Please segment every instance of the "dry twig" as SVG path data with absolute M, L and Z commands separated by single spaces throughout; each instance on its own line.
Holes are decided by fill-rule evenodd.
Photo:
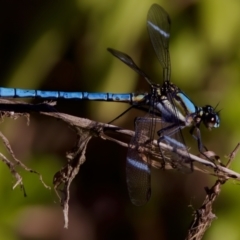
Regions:
M 211 225 L 212 221 L 216 218 L 216 215 L 212 212 L 213 206 L 213 204 L 219 195 L 221 190 L 221 186 L 228 180 L 228 178 L 224 176 L 220 177 L 211 188 L 205 187 L 206 195 L 205 199 L 201 207 L 194 212 L 194 218 L 190 226 L 186 240 L 201 240 L 204 234 Z M 238 144 L 234 150 L 229 155 L 229 159 L 227 165 L 226 163 L 226 168 L 230 167 L 230 165 L 240 147 L 240 146 L 239 142 Z

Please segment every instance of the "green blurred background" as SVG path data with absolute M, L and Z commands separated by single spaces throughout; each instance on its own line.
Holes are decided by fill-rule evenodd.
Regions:
M 161 82 L 161 69 L 150 43 L 146 27 L 146 15 L 153 1 L 149 0 L 141 1 L 132 0 L 112 1 L 108 0 L 96 1 L 92 0 L 24 1 L 9 0 L 0 2 L 0 85 L 6 87 L 34 88 L 50 90 L 122 92 L 147 91 L 148 87 L 142 78 L 107 52 L 106 48 L 111 47 L 129 54 L 141 68 L 157 82 Z M 176 172 L 153 170 L 152 179 L 152 196 L 148 204 L 142 207 L 135 207 L 129 201 L 125 179 L 125 164 L 126 150 L 112 143 L 94 138 L 89 145 L 87 152 L 87 160 L 74 182 L 71 191 L 69 230 L 64 230 L 62 211 L 53 192 L 45 189 L 39 182 L 37 176 L 19 170 L 23 177 L 28 196 L 24 198 L 19 188 L 11 190 L 14 180 L 4 164 L 0 163 L 0 239 L 14 240 L 19 239 L 55 239 L 108 240 L 185 239 L 193 210 L 199 207 L 205 195 L 204 187 L 213 184 L 215 179 L 196 172 L 186 175 Z M 221 109 L 221 127 L 210 132 L 202 126 L 203 141 L 208 148 L 216 152 L 225 161 L 224 156 L 231 152 L 240 139 L 239 119 L 240 107 L 240 1 L 234 0 L 225 1 L 209 0 L 195 1 L 179 0 L 163 1 L 156 2 L 164 7 L 171 17 L 172 21 L 170 48 L 172 67 L 172 81 L 177 85 L 199 106 L 210 104 Z M 28 127 L 25 117 L 17 120 L 5 119 L 1 124 L 1 130 L 9 140 L 17 157 L 42 174 L 46 182 L 51 186 L 53 176 L 65 163 L 65 152 L 72 147 L 76 136 L 66 125 L 53 119 L 34 114 Z M 240 213 L 240 188 L 237 183 L 230 181 L 223 186 L 221 195 L 213 207 L 217 217 L 203 239 L 236 240 L 240 239 L 239 219 Z M 108 122 L 126 109 L 129 105 L 114 103 L 59 101 L 57 109 L 62 112 L 103 122 Z M 133 129 L 133 119 L 141 113 L 132 110 L 115 123 L 124 128 Z M 231 166 L 236 171 L 240 171 L 239 155 Z M 194 142 L 186 131 L 186 142 Z M 0 148 L 2 153 L 7 154 L 2 144 Z

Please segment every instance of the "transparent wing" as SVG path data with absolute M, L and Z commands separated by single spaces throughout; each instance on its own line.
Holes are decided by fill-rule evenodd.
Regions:
M 179 133 L 178 128 L 174 129 L 175 128 L 170 128 L 168 133 L 164 137 L 158 144 L 153 144 L 149 145 L 145 144 L 145 148 L 141 151 L 141 155 L 142 159 L 148 158 L 148 164 L 156 168 L 173 169 L 180 171 L 184 173 L 192 173 L 192 161 L 188 153 L 187 148 L 182 142 L 178 141 L 178 137 L 174 135 Z M 158 127 L 158 125 L 163 126 L 166 128 L 170 125 L 160 118 L 154 118 L 154 121 Z M 148 118 L 146 121 L 153 120 Z
M 151 144 L 152 128 L 152 118 L 137 118 L 135 122 L 135 136 L 131 140 L 129 146 L 127 155 L 126 168 L 126 174 L 128 190 L 129 195 L 132 203 L 138 206 L 143 205 L 148 201 L 151 195 L 151 173 L 150 160 L 148 154 L 143 154 L 143 149 L 149 144 Z
M 151 84 L 151 80 L 149 78 L 135 63 L 132 59 L 131 57 L 124 53 L 117 50 L 111 48 L 107 48 L 107 49 L 112 55 L 116 57 L 131 68 L 136 72 L 145 78 L 146 81 L 150 84 Z
M 170 18 L 166 11 L 160 6 L 156 4 L 153 4 L 149 10 L 147 17 L 147 26 L 152 45 L 159 60 L 163 68 L 164 77 L 164 81 L 168 80 L 169 82 L 170 78 L 170 71 L 171 73 L 170 64 L 169 47 L 170 31 L 170 27 L 171 23 Z

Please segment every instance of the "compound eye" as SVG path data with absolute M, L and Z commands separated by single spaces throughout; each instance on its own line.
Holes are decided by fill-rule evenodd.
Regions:
M 215 128 L 219 127 L 219 116 L 218 118 L 217 114 L 210 114 L 206 115 L 204 123 L 206 126 L 206 127 L 212 129 L 210 128 Z
M 220 123 L 220 119 L 218 113 L 215 112 L 213 107 L 212 107 L 208 105 L 204 107 L 203 108 L 204 113 L 203 120 L 203 121 L 206 127 L 210 129 L 212 128 L 216 128 L 219 127 Z

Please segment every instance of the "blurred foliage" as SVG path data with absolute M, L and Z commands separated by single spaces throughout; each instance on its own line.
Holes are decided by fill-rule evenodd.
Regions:
M 31 1 L 27 0 L 17 1 L 9 0 L 0 3 L 0 84 L 5 87 L 90 91 L 119 92 L 148 91 L 147 84 L 129 68 L 113 57 L 105 50 L 108 46 L 129 54 L 141 68 L 157 82 L 161 81 L 161 69 L 150 43 L 146 27 L 146 15 L 153 1 L 124 0 L 120 1 L 68 0 L 49 1 L 39 0 Z M 70 210 L 70 227 L 68 231 L 62 229 L 63 225 L 60 206 L 54 203 L 56 199 L 54 194 L 43 188 L 35 175 L 20 171 L 24 178 L 28 195 L 25 199 L 19 189 L 11 190 L 13 182 L 4 164 L 0 165 L 1 180 L 0 195 L 1 202 L 0 213 L 0 239 L 140 239 L 183 239 L 191 219 L 192 208 L 187 207 L 190 203 L 196 209 L 204 198 L 204 187 L 213 183 L 215 179 L 196 173 L 185 175 L 174 172 L 170 173 L 153 170 L 153 196 L 146 206 L 139 208 L 132 206 L 128 198 L 125 180 L 124 165 L 126 150 L 114 144 L 93 139 L 87 153 L 87 161 L 83 166 L 72 190 Z M 164 0 L 156 2 L 164 7 L 172 18 L 172 35 L 170 45 L 172 68 L 172 81 L 176 84 L 199 106 L 210 104 L 221 109 L 221 127 L 210 132 L 202 127 L 203 140 L 207 147 L 224 158 L 235 146 L 239 140 L 240 98 L 240 43 L 240 2 L 235 0 L 223 1 L 211 0 L 193 1 Z M 51 184 L 53 175 L 64 163 L 64 155 L 74 142 L 74 133 L 63 124 L 36 114 L 32 118 L 28 127 L 25 119 L 11 120 L 6 119 L 2 124 L 1 130 L 10 141 L 17 157 L 42 174 L 47 183 Z M 238 225 L 240 210 L 239 203 L 240 193 L 238 184 L 228 182 L 223 188 L 214 210 L 218 217 L 203 239 L 225 239 L 234 240 L 240 238 L 240 231 Z M 60 101 L 57 107 L 59 111 L 99 121 L 108 122 L 127 108 L 125 104 L 73 102 Z M 139 113 L 133 110 L 115 123 L 126 128 L 133 128 L 133 120 Z M 232 166 L 234 170 L 240 171 L 239 155 Z M 187 142 L 193 142 L 192 138 L 186 133 Z M 7 154 L 2 145 L 1 152 Z

